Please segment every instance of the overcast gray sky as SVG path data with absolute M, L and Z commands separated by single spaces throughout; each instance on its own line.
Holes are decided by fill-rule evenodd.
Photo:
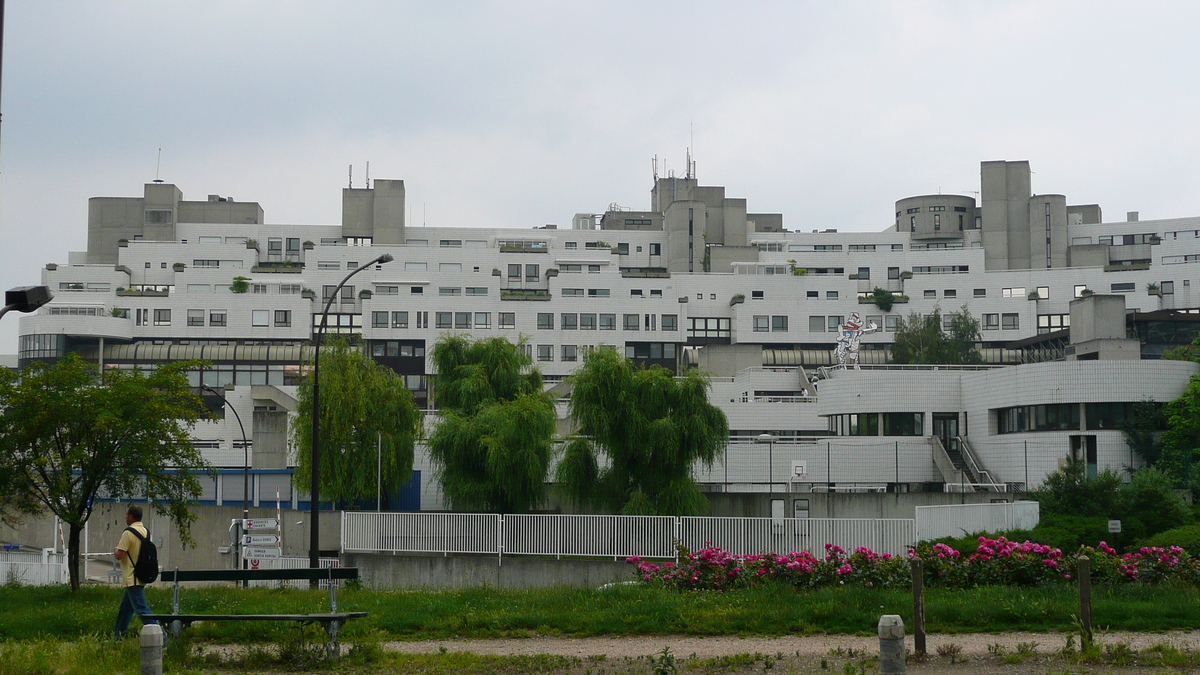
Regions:
M 1197 51 L 1200 3 L 1188 2 L 626 2 L 325 2 L 8 0 L 5 21 L 0 168 L 0 288 L 36 283 L 44 262 L 66 262 L 68 251 L 86 249 L 87 197 L 140 196 L 162 148 L 160 176 L 196 200 L 213 193 L 262 204 L 269 223 L 337 223 L 349 164 L 360 187 L 368 160 L 373 178 L 404 178 L 415 223 L 443 226 L 566 226 L 575 212 L 601 212 L 610 203 L 647 208 L 653 154 L 680 173 L 692 132 L 699 179 L 747 198 L 753 211 L 782 212 L 788 229 L 882 230 L 892 222 L 892 202 L 908 195 L 977 190 L 981 159 L 1029 159 L 1036 192 L 1066 193 L 1069 203 L 1100 203 L 1108 221 L 1138 209 L 1143 219 L 1200 215 L 1200 56 Z M 17 317 L 9 316 L 0 327 L 0 353 L 15 353 Z

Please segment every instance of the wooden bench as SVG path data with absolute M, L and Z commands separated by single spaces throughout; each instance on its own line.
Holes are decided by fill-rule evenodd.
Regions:
M 327 653 L 332 657 L 340 653 L 337 638 L 339 630 L 348 620 L 366 617 L 368 612 L 337 612 L 336 581 L 360 578 L 357 568 L 335 567 L 331 568 L 269 569 L 248 570 L 238 569 L 201 570 L 175 570 L 162 572 L 161 579 L 166 582 L 173 582 L 172 612 L 168 614 L 149 614 L 142 616 L 143 620 L 156 620 L 165 626 L 172 635 L 177 637 L 183 629 L 198 621 L 290 621 L 304 623 L 319 623 L 328 635 Z M 290 580 L 327 581 L 330 593 L 330 612 L 317 614 L 186 614 L 180 612 L 179 583 L 184 581 L 233 582 L 264 581 L 265 580 Z

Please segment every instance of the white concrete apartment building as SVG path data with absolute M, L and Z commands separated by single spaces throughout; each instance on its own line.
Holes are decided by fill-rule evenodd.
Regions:
M 422 406 L 427 406 L 431 347 L 447 332 L 520 340 L 554 388 L 598 345 L 612 345 L 640 364 L 702 368 L 713 375 L 713 401 L 730 416 L 731 444 L 726 462 L 697 473 L 714 491 L 975 491 L 1036 484 L 1070 455 L 1100 467 L 1138 466 L 1113 424 L 1134 402 L 1176 398 L 1196 369 L 1195 363 L 1152 361 L 1168 346 L 1190 342 L 1200 324 L 1200 217 L 1105 223 L 1097 205 L 1070 206 L 1062 195 L 1033 195 L 1028 162 L 983 162 L 981 198 L 930 194 L 898 200 L 890 227 L 880 232 L 839 232 L 823 223 L 788 232 L 781 214 L 748 213 L 745 199 L 726 198 L 724 188 L 701 186 L 693 175 L 655 178 L 649 210 L 574 214 L 570 228 L 406 227 L 403 181 L 377 180 L 368 188 L 343 188 L 341 225 L 266 224 L 261 206 L 214 196 L 189 202 L 173 184 L 147 183 L 142 197 L 91 199 L 88 248 L 44 269 L 42 281 L 56 292 L 54 302 L 20 321 L 19 364 L 75 352 L 111 367 L 146 367 L 165 360 L 203 358 L 214 364 L 192 382 L 222 388 L 254 439 L 246 449 L 232 416 L 196 427 L 196 444 L 217 467 L 256 469 L 256 499 L 298 500 L 288 487 L 286 418 L 324 300 L 348 272 L 386 251 L 396 260 L 358 273 L 331 304 L 328 332 L 358 335 L 370 355 L 402 375 Z M 985 368 L 880 371 L 901 316 L 964 307 L 981 321 Z M 837 328 L 854 311 L 880 330 L 862 336 L 861 371 L 832 369 Z M 441 508 L 440 494 L 423 454 L 420 508 Z M 241 480 L 213 483 L 205 499 L 241 501 Z M 865 297 L 878 287 L 896 294 L 896 304 L 886 313 Z

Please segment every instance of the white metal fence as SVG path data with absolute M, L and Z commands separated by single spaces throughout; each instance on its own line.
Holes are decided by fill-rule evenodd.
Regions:
M 258 560 L 256 569 L 304 569 L 309 567 L 309 559 L 305 557 L 285 557 L 276 559 L 264 559 Z M 275 588 L 281 587 L 308 588 L 309 584 L 308 580 L 258 580 L 247 582 L 248 586 Z M 340 567 L 340 562 L 338 558 L 318 558 L 319 565 L 321 569 Z M 330 581 L 319 581 L 319 588 L 327 588 Z
M 978 533 L 992 533 L 1013 530 L 1029 530 L 1040 522 L 1040 504 L 1035 501 L 1017 501 L 1009 503 L 949 505 L 916 507 L 916 537 L 921 541 L 947 537 L 958 537 Z
M 29 551 L 8 551 L 0 552 L 0 583 L 13 583 L 39 586 L 69 583 L 69 573 L 66 563 L 66 555 L 47 550 L 40 553 Z
M 880 553 L 903 554 L 915 541 L 915 525 L 912 519 L 820 519 L 720 518 L 653 516 L 505 515 L 471 514 L 343 512 L 342 543 L 343 552 L 398 553 L 465 553 L 583 557 L 610 557 L 675 558 L 677 543 L 695 551 L 710 544 L 736 554 L 759 554 L 808 550 L 814 554 L 823 553 L 827 544 L 834 544 L 850 551 L 862 545 Z
M 824 556 L 826 544 L 834 544 L 850 552 L 859 547 L 866 547 L 877 553 L 904 554 L 915 543 L 913 519 L 817 519 L 701 517 L 685 517 L 680 519 L 680 543 L 693 551 L 711 545 L 738 554 L 779 553 L 805 551 Z

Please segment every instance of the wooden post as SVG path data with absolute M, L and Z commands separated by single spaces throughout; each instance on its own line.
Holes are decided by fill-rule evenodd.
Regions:
M 1093 636 L 1092 631 L 1092 608 L 1090 570 L 1090 561 L 1088 557 L 1082 555 L 1078 560 L 1078 572 L 1079 580 L 1081 636 L 1081 643 L 1084 648 L 1091 646 Z
M 927 653 L 925 626 L 925 610 L 922 563 L 917 557 L 910 561 L 912 580 L 913 602 L 913 626 L 914 648 L 915 653 L 920 654 Z

